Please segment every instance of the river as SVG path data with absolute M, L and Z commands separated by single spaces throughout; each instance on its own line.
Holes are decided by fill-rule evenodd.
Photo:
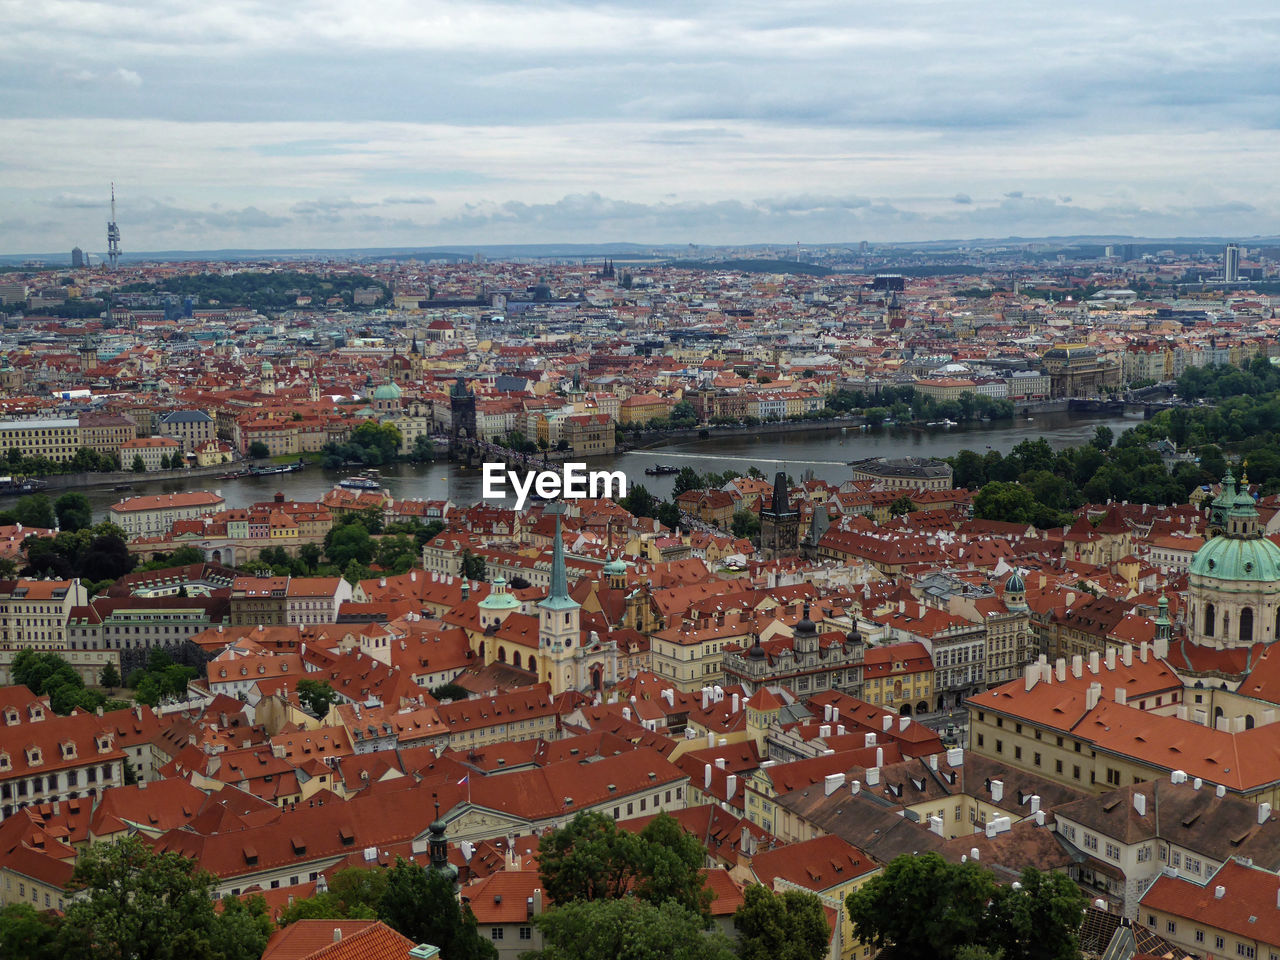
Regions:
M 623 470 L 630 484 L 643 483 L 649 491 L 664 498 L 671 496 L 675 476 L 644 476 L 644 470 L 657 462 L 707 471 L 745 471 L 753 465 L 769 475 L 782 468 L 798 479 L 807 470 L 820 479 L 839 484 L 850 477 L 849 461 L 866 457 L 949 456 L 967 448 L 983 453 L 991 449 L 1006 453 L 1023 440 L 1044 437 L 1055 449 L 1085 443 L 1099 425 L 1107 425 L 1117 434 L 1142 421 L 1140 416 L 1079 416 L 1064 412 L 1019 419 L 946 428 L 878 427 L 868 431 L 798 432 L 759 438 L 743 435 L 697 440 L 590 460 L 591 468 Z M 125 494 L 106 487 L 85 489 L 96 518 L 105 518 L 108 507 L 122 497 L 212 488 L 226 498 L 228 507 L 242 507 L 271 498 L 278 490 L 294 500 L 317 500 L 350 470 L 333 472 L 311 465 L 300 473 L 225 481 L 206 478 L 189 481 L 168 474 L 164 479 L 134 482 L 133 489 Z M 384 484 L 396 498 L 451 499 L 455 504 L 468 505 L 481 499 L 481 474 L 442 460 L 430 465 L 398 464 L 381 470 Z

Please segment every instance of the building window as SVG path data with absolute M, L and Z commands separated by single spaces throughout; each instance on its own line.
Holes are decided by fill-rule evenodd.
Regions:
M 525 926 L 520 928 L 519 933 L 519 939 L 523 941 L 531 940 L 531 927 Z
M 496 926 L 491 928 L 491 939 L 494 941 L 499 941 L 503 940 L 504 932 L 502 928 Z

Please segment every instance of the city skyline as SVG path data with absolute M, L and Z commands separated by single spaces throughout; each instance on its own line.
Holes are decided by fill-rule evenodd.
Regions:
M 405 246 L 618 241 L 701 244 L 882 242 L 1076 234 L 1244 237 L 1275 234 L 1280 200 L 1271 177 L 1280 95 L 1275 83 L 1280 17 L 1257 2 L 1222 10 L 1209 33 L 1201 9 L 1182 4 L 1083 5 L 1070 20 L 1010 4 L 914 4 L 887 12 L 816 3 L 784 10 L 757 4 L 558 6 L 383 4 L 374 15 L 342 2 L 319 8 L 287 4 L 172 9 L 144 0 L 127 4 L 45 4 L 5 10 L 0 71 L 9 134 L 0 145 L 0 254 L 105 248 L 109 181 L 116 181 L 124 250 Z

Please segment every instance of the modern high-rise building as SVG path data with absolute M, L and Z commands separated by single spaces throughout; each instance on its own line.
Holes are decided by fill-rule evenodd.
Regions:
M 85 267 L 84 251 L 76 245 L 71 252 L 71 267 L 77 269 Z
M 1230 283 L 1239 281 L 1240 250 L 1237 244 L 1231 243 L 1226 246 L 1223 257 L 1223 281 Z

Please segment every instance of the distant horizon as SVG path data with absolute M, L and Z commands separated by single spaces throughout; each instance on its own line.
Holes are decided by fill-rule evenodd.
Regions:
M 298 257 L 334 255 L 365 256 L 402 256 L 415 253 L 427 255 L 481 255 L 501 258 L 504 254 L 540 257 L 644 254 L 652 250 L 671 255 L 691 252 L 701 254 L 731 250 L 774 250 L 794 253 L 797 241 L 751 241 L 739 243 L 654 242 L 616 240 L 593 242 L 530 241 L 522 243 L 494 243 L 422 244 L 316 247 L 233 247 L 154 250 L 123 253 L 121 263 L 190 258 L 195 260 L 265 256 Z M 919 250 L 938 254 L 961 246 L 977 250 L 1030 245 L 1061 246 L 1127 243 L 1146 245 L 1170 244 L 1183 246 L 1199 244 L 1215 246 L 1237 243 L 1244 246 L 1280 244 L 1280 234 L 1247 236 L 1152 236 L 1109 234 L 1060 235 L 954 238 L 931 240 L 873 241 L 798 241 L 801 250 L 846 248 L 856 253 L 861 243 L 866 242 L 871 250 Z M 46 260 L 70 257 L 72 247 L 62 251 L 0 253 L 0 263 L 11 265 L 26 260 Z M 106 252 L 79 247 L 88 256 L 104 260 Z

